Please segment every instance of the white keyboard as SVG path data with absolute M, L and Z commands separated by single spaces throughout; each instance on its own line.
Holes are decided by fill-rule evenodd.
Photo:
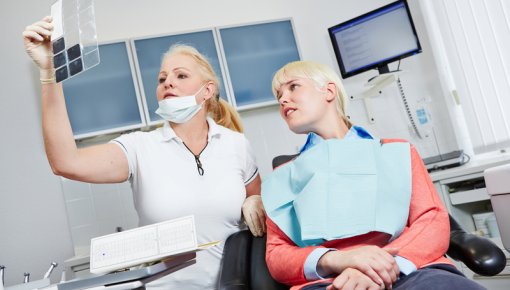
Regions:
M 194 251 L 198 250 L 194 220 L 194 216 L 187 216 L 180 218 L 171 220 L 117 233 L 91 239 L 90 266 L 90 272 L 98 274 L 110 272 L 135 266 L 144 263 L 160 260 L 163 258 L 182 253 Z

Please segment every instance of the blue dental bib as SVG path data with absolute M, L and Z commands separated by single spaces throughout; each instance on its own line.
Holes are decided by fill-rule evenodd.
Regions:
M 294 243 L 301 247 L 318 245 L 326 241 L 351 237 L 374 231 L 386 233 L 396 239 L 407 223 L 412 189 L 410 143 L 397 142 L 381 144 L 380 140 L 364 139 L 329 139 L 304 152 L 293 161 L 277 169 L 264 180 L 262 186 L 262 199 L 267 214 Z

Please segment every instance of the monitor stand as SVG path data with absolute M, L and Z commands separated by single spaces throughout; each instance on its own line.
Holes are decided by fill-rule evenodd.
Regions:
M 382 75 L 390 72 L 389 68 L 387 64 L 379 66 L 378 67 L 378 71 L 380 75 Z
M 379 96 L 384 88 L 389 85 L 395 82 L 398 78 L 397 74 L 402 72 L 389 72 L 389 69 L 388 72 L 383 74 L 380 74 L 374 77 L 367 81 L 368 82 L 364 86 L 369 88 L 363 90 L 360 94 L 350 96 L 350 100 L 361 100 L 364 102 L 365 108 L 367 114 L 368 122 L 374 124 L 376 121 L 371 105 L 370 98 Z M 383 72 L 387 67 L 386 65 L 385 68 L 381 68 Z

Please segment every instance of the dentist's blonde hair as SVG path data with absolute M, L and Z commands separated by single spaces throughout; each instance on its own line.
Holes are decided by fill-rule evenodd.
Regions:
M 178 54 L 189 56 L 198 64 L 203 81 L 209 81 L 213 82 L 215 89 L 214 95 L 205 102 L 204 108 L 214 120 L 218 124 L 235 131 L 243 133 L 243 128 L 241 120 L 236 110 L 224 100 L 220 98 L 219 92 L 220 84 L 218 79 L 210 63 L 204 55 L 200 53 L 197 49 L 191 46 L 183 44 L 173 44 L 163 56 L 163 62 L 167 57 Z
M 273 77 L 272 86 L 272 91 L 275 97 L 278 99 L 278 92 L 283 84 L 284 84 L 288 81 L 290 77 L 295 77 L 309 79 L 313 81 L 316 84 L 317 88 L 323 88 L 330 82 L 334 83 L 336 87 L 336 108 L 340 118 L 349 128 L 353 125 L 346 116 L 347 102 L 347 95 L 344 87 L 338 75 L 331 69 L 327 66 L 317 62 L 309 61 L 295 61 L 287 64 L 278 70 Z

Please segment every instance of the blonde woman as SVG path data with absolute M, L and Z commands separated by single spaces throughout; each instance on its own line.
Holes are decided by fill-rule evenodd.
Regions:
M 275 279 L 296 289 L 484 289 L 479 285 L 463 276 L 445 256 L 449 243 L 449 217 L 415 148 L 404 140 L 375 139 L 361 127 L 353 126 L 345 116 L 346 95 L 339 77 L 328 66 L 306 60 L 287 64 L 276 73 L 273 79 L 273 91 L 280 105 L 280 114 L 294 133 L 309 135 L 299 157 L 281 166 L 265 179 L 262 188 L 262 196 L 267 215 L 267 246 L 266 259 L 270 272 Z
M 135 206 L 138 213 L 141 226 L 192 214 L 195 218 L 198 242 L 224 241 L 229 235 L 243 228 L 241 211 L 251 231 L 256 235 L 262 235 L 265 230 L 265 217 L 260 197 L 260 179 L 254 157 L 247 140 L 242 133 L 241 123 L 236 111 L 219 97 L 218 80 L 209 62 L 193 47 L 182 45 L 173 46 L 163 57 L 158 78 L 157 95 L 159 106 L 157 113 L 166 121 L 162 127 L 150 132 L 137 132 L 124 135 L 108 143 L 81 149 L 76 147 L 66 109 L 62 85 L 55 83 L 55 72 L 53 68 L 50 38 L 53 27 L 49 16 L 29 26 L 23 32 L 26 51 L 39 68 L 42 86 L 42 112 L 43 132 L 48 160 L 55 174 L 74 180 L 93 183 L 115 183 L 130 180 L 133 190 Z M 196 264 L 169 275 L 150 284 L 152 289 L 215 289 L 224 243 L 219 246 L 198 253 Z

